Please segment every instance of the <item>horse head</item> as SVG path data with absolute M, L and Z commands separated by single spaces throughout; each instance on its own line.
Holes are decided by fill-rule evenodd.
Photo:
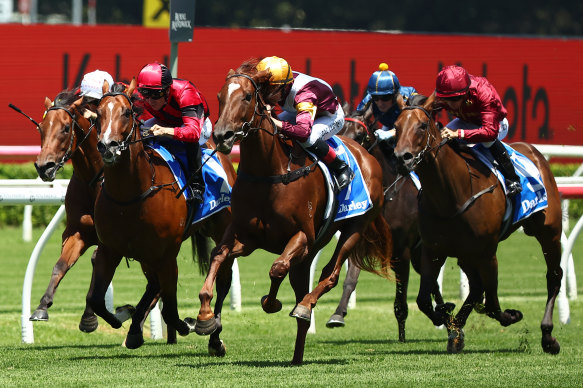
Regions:
M 343 129 L 337 134 L 353 139 L 366 149 L 370 149 L 374 145 L 376 138 L 374 133 L 376 120 L 375 120 L 372 108 L 372 104 L 369 104 L 364 110 L 350 113 L 345 117 L 345 121 Z
M 98 119 L 97 123 L 98 135 L 98 149 L 102 156 L 103 160 L 106 165 L 111 165 L 116 163 L 122 154 L 129 146 L 133 136 L 136 136 L 137 131 L 138 121 L 134 113 L 134 108 L 131 97 L 136 87 L 136 82 L 134 78 L 126 89 L 122 84 L 119 89 L 114 87 L 113 92 L 108 92 L 110 86 L 106 81 L 103 86 L 103 96 L 97 108 Z M 126 90 L 121 91 L 122 88 Z
M 266 70 L 259 72 L 253 67 L 249 66 L 244 70 L 242 65 L 236 72 L 231 69 L 226 78 L 226 82 L 218 93 L 219 107 L 219 118 L 215 125 L 213 133 L 213 139 L 219 151 L 226 154 L 230 153 L 235 142 L 240 141 L 252 131 L 257 130 L 258 125 L 253 125 L 256 119 L 265 116 L 265 106 L 260 93 L 268 89 L 270 73 Z
M 88 120 L 84 118 L 81 112 L 84 110 L 79 107 L 83 104 L 83 98 L 78 96 L 72 91 L 67 90 L 58 94 L 53 102 L 46 96 L 44 103 L 46 111 L 38 128 L 41 135 L 41 150 L 34 165 L 40 178 L 44 181 L 53 181 L 58 171 L 71 157 L 86 137 L 85 132 L 89 130 L 90 124 Z
M 397 143 L 394 151 L 398 161 L 399 170 L 403 175 L 415 170 L 422 160 L 434 150 L 439 148 L 442 140 L 440 131 L 432 117 L 432 109 L 434 101 L 434 95 L 427 99 L 423 105 L 406 106 L 402 99 L 398 99 L 397 102 L 401 109 L 401 113 L 395 123 L 395 127 L 397 130 Z

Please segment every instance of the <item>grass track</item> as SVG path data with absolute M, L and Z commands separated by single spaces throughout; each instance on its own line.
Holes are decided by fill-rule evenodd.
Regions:
M 466 347 L 461 355 L 448 355 L 446 351 L 446 332 L 433 327 L 414 304 L 419 282 L 417 274 L 412 273 L 409 291 L 409 313 L 406 344 L 398 343 L 396 323 L 393 313 L 394 284 L 369 274 L 362 274 L 357 290 L 357 306 L 347 315 L 345 328 L 331 330 L 324 327 L 326 321 L 335 308 L 341 292 L 341 285 L 324 296 L 316 308 L 316 333 L 308 336 L 303 367 L 289 367 L 295 336 L 295 321 L 286 315 L 293 307 L 293 294 L 287 281 L 282 284 L 280 299 L 284 306 L 282 312 L 269 316 L 260 309 L 259 300 L 269 289 L 268 269 L 275 256 L 260 251 L 239 261 L 242 286 L 242 312 L 238 313 L 225 308 L 223 315 L 223 336 L 229 354 L 224 358 L 207 357 L 207 338 L 191 334 L 172 346 L 149 339 L 149 326 L 145 326 L 146 344 L 139 349 L 131 351 L 121 346 L 129 325 L 114 331 L 101 320 L 97 333 L 83 334 L 77 328 L 90 278 L 90 251 L 84 255 L 59 286 L 49 321 L 34 324 L 35 344 L 21 344 L 20 321 L 22 284 L 28 259 L 35 243 L 22 243 L 20 229 L 0 228 L 0 288 L 0 386 L 119 387 L 164 386 L 247 387 L 414 386 L 563 387 L 583 385 L 583 288 L 579 279 L 579 298 L 571 302 L 571 324 L 560 325 L 556 307 L 554 334 L 562 344 L 561 353 L 556 356 L 545 355 L 540 348 L 540 327 L 546 293 L 544 261 L 536 240 L 517 233 L 499 247 L 499 291 L 502 308 L 515 308 L 524 312 L 524 320 L 506 329 L 483 315 L 471 314 L 466 327 Z M 179 309 L 181 317 L 195 316 L 198 310 L 198 293 L 202 280 L 188 254 L 191 247 L 185 246 L 180 254 Z M 122 262 L 114 280 L 115 304 L 137 303 L 145 287 L 145 281 L 136 262 L 130 262 L 130 269 Z M 60 236 L 53 236 L 40 259 L 35 275 L 32 297 L 32 308 L 36 306 L 47 285 L 51 271 L 60 251 Z M 444 297 L 460 305 L 458 288 L 459 270 L 454 260 L 447 260 L 444 286 Z M 583 277 L 583 243 L 578 243 L 575 250 L 575 266 Z M 322 257 L 330 256 L 330 245 Z M 41 230 L 35 230 L 35 240 L 40 236 Z

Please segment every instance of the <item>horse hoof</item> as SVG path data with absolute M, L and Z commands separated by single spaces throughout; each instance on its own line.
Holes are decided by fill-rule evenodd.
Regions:
M 126 348 L 131 349 L 136 349 L 142 346 L 144 343 L 143 335 L 141 333 L 139 334 L 128 334 L 126 338 L 125 344 Z
M 31 321 L 48 321 L 49 318 L 47 310 L 38 309 L 33 312 L 29 319 Z
M 211 344 L 211 342 L 209 342 L 208 347 L 208 352 L 210 356 L 219 357 L 224 357 L 226 354 L 226 346 L 225 346 L 223 341 L 219 339 L 219 343 Z
M 121 306 L 116 308 L 114 316 L 122 323 L 126 321 L 132 317 L 136 310 L 134 306 L 127 304 L 128 305 Z
M 290 317 L 294 317 L 309 322 L 311 321 L 311 313 L 310 309 L 302 305 L 298 304 L 292 311 L 290 314 Z
M 452 354 L 456 354 L 461 352 L 465 345 L 464 337 L 464 333 L 462 329 L 452 329 L 448 336 L 448 342 L 447 349 L 448 353 Z
M 281 302 L 277 299 L 276 299 L 271 303 L 267 303 L 264 301 L 268 300 L 268 296 L 266 295 L 261 298 L 261 303 L 263 310 L 267 313 L 276 313 L 282 310 L 282 306 Z
M 346 325 L 342 316 L 338 314 L 333 314 L 330 318 L 328 322 L 326 323 L 326 327 L 329 328 L 343 327 Z
M 192 318 L 188 317 L 184 319 L 184 321 L 188 327 L 189 329 L 189 333 L 195 332 L 196 324 L 196 320 Z
M 542 343 L 542 347 L 544 352 L 547 353 L 555 355 L 560 353 L 560 345 L 558 341 L 554 338 L 552 336 L 550 341 L 543 338 Z
M 97 316 L 92 314 L 87 316 L 82 316 L 79 326 L 80 331 L 87 333 L 90 333 L 96 330 L 98 326 L 98 321 Z
M 197 319 L 195 325 L 194 332 L 199 335 L 209 335 L 215 332 L 217 328 L 217 325 L 216 320 L 214 317 L 210 319 L 203 321 Z

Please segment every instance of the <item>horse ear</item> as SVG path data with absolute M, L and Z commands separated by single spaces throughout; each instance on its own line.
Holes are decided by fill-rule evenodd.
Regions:
M 400 110 L 402 111 L 405 106 L 405 102 L 402 95 L 400 94 L 398 94 L 396 100 L 396 102 Z
M 74 109 L 78 108 L 82 103 L 84 99 L 84 97 L 81 97 L 75 101 L 71 104 L 71 107 Z
M 129 85 L 126 91 L 126 93 L 128 96 L 132 96 L 135 89 L 136 89 L 137 83 L 135 79 L 136 78 L 132 78 L 132 80 Z
M 226 79 L 235 74 L 236 74 L 235 70 L 231 69 L 230 69 L 226 77 Z
M 47 97 L 45 97 L 45 99 L 44 104 L 46 109 L 49 109 L 52 105 L 52 101 Z
M 106 80 L 104 80 L 102 87 L 102 93 L 105 94 L 109 92 L 109 89 L 111 85 L 108 84 L 110 83 Z
M 433 106 L 436 98 L 435 93 L 431 93 L 433 94 L 428 98 L 427 99 L 423 105 L 423 108 L 429 112 L 433 110 Z
M 262 84 L 268 82 L 269 82 L 270 79 L 272 74 L 271 73 L 268 69 L 260 71 L 258 73 L 253 76 L 253 77 L 257 83 L 258 84 Z
M 342 108 L 344 112 L 345 115 L 347 116 L 352 113 L 352 111 L 351 104 L 349 102 L 345 102 L 342 106 Z

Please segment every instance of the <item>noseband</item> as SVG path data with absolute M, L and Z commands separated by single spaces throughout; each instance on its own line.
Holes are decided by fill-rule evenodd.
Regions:
M 58 106 L 51 106 L 46 112 L 50 111 L 63 110 L 68 114 L 72 121 L 72 126 L 71 130 L 72 134 L 70 140 L 67 150 L 61 159 L 57 164 L 57 170 L 61 168 L 67 161 L 71 159 L 72 155 L 79 149 L 84 142 L 89 136 L 95 124 L 92 121 L 88 131 L 82 139 L 78 143 L 74 150 L 73 145 L 75 141 L 75 126 L 76 126 L 83 131 L 83 129 L 75 119 L 73 113 L 68 109 L 64 107 Z
M 268 117 L 268 115 L 262 112 L 261 108 L 265 106 L 263 102 L 259 93 L 259 87 L 255 81 L 252 77 L 246 74 L 240 73 L 236 73 L 238 74 L 233 74 L 227 77 L 227 79 L 238 77 L 243 77 L 247 79 L 251 82 L 254 87 L 255 100 L 256 100 L 254 109 L 253 114 L 250 120 L 243 123 L 239 131 L 235 132 L 234 136 L 240 140 L 244 139 L 250 132 L 258 130 L 262 130 L 273 136 L 277 134 L 277 128 L 272 120 L 270 120 L 275 131 L 271 132 L 266 129 L 261 127 L 261 123 L 265 117 Z M 262 116 L 258 126 L 254 127 L 252 125 L 255 119 L 256 115 Z
M 434 150 L 439 150 L 447 141 L 447 139 L 443 139 L 437 146 L 431 147 L 432 140 L 436 139 L 429 130 L 433 125 L 433 121 L 431 117 L 431 113 L 424 108 L 420 106 L 406 106 L 401 110 L 420 110 L 428 117 L 428 121 L 422 124 L 426 126 L 427 137 L 427 141 L 423 149 L 413 158 L 413 162 L 411 165 L 411 170 L 414 170 L 417 165 L 421 162 L 427 152 L 431 152 Z
M 133 104 L 129 96 L 122 92 L 110 92 L 103 95 L 102 100 L 106 97 L 115 97 L 120 95 L 126 98 L 130 106 L 130 110 L 132 113 L 132 127 L 130 132 L 122 142 L 118 146 L 109 147 L 112 152 L 113 153 L 118 155 L 125 150 L 132 144 L 137 142 L 141 140 L 133 141 L 130 140 L 134 133 L 136 126 L 136 120 L 133 109 Z

